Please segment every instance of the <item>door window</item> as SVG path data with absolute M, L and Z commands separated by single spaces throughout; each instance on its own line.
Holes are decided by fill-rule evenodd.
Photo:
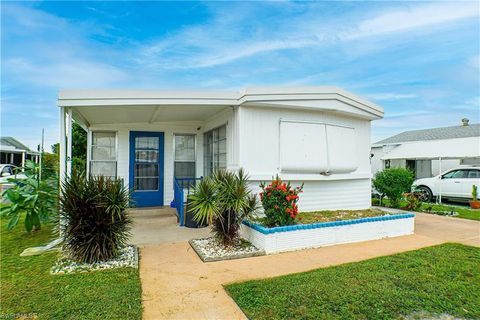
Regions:
M 480 170 L 468 170 L 468 173 L 467 178 L 471 179 L 475 179 L 480 178 Z
M 159 166 L 158 162 L 159 150 L 159 137 L 135 137 L 135 155 L 134 178 L 135 176 L 134 187 L 134 191 L 154 191 L 159 189 Z
M 453 179 L 466 178 L 467 176 L 467 170 L 454 170 L 447 173 L 442 176 L 443 179 Z

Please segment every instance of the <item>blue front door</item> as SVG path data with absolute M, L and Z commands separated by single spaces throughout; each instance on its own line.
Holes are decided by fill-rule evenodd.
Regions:
M 163 188 L 164 184 L 164 132 L 152 132 L 130 131 L 130 154 L 129 177 L 129 185 L 132 192 L 133 205 L 137 207 L 159 206 L 163 206 L 164 192 Z

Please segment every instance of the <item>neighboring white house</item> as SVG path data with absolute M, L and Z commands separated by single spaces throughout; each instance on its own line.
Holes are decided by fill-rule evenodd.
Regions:
M 39 158 L 39 153 L 31 150 L 25 145 L 16 139 L 12 137 L 0 137 L 0 164 L 11 164 L 19 167 L 23 167 L 26 160 L 30 160 L 38 162 Z
M 199 177 L 208 175 L 216 168 L 238 169 L 243 168 L 249 173 L 252 185 L 257 192 L 259 183 L 270 179 L 277 174 L 297 185 L 306 182 L 299 206 L 301 210 L 336 209 L 357 209 L 370 207 L 371 174 L 370 161 L 370 122 L 383 116 L 383 108 L 336 87 L 309 87 L 304 88 L 253 88 L 240 92 L 179 92 L 112 90 L 66 90 L 59 93 L 58 104 L 60 108 L 61 122 L 60 162 L 62 178 L 71 170 L 71 139 L 71 119 L 77 121 L 88 133 L 88 170 L 90 174 L 101 174 L 124 179 L 131 189 L 137 206 L 160 206 L 170 204 L 174 196 L 174 177 Z
M 441 172 L 462 165 L 480 165 L 480 124 L 469 124 L 468 119 L 462 119 L 462 123 L 456 126 L 417 130 L 403 132 L 372 144 L 371 155 L 372 174 L 389 167 L 400 167 L 412 169 L 415 173 L 417 179 L 421 178 L 430 177 L 437 175 Z

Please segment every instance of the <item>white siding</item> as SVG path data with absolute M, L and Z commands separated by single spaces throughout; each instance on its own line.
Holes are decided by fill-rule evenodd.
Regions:
M 304 190 L 300 195 L 298 206 L 300 211 L 335 210 L 347 209 L 352 210 L 369 208 L 371 205 L 371 179 L 345 179 L 343 180 L 331 180 L 309 181 L 304 181 Z M 259 184 L 263 181 L 257 180 L 252 180 L 250 185 L 252 190 L 257 193 L 260 192 Z M 302 185 L 302 181 L 289 180 L 294 187 Z
M 168 206 L 173 199 L 173 169 L 174 133 L 181 133 L 196 134 L 196 142 L 197 146 L 196 159 L 196 166 L 197 176 L 203 175 L 203 133 L 202 129 L 196 130 L 204 124 L 202 123 L 186 123 L 179 122 L 175 123 L 153 124 L 119 124 L 97 125 L 91 127 L 90 131 L 113 131 L 117 132 L 117 174 L 119 178 L 123 178 L 128 186 L 129 180 L 129 152 L 130 148 L 129 139 L 130 131 L 141 131 L 164 132 L 164 205 Z
M 370 121 L 316 111 L 297 111 L 285 109 L 265 108 L 239 107 L 239 114 L 240 119 L 239 126 L 239 166 L 245 168 L 252 178 L 251 187 L 258 193 L 260 181 L 268 181 L 279 172 L 279 132 L 280 120 L 315 121 L 329 123 L 355 128 L 355 143 L 357 147 L 356 159 L 359 167 L 353 172 L 346 174 L 333 174 L 329 176 L 325 176 L 318 174 L 305 174 L 299 173 L 279 174 L 285 180 L 290 180 L 295 186 L 305 182 L 304 192 L 300 195 L 299 210 L 304 211 L 310 211 L 328 209 L 362 209 L 370 207 L 371 184 L 370 151 Z
M 252 176 L 256 176 L 273 175 L 279 172 L 279 130 L 280 120 L 312 121 L 335 124 L 355 128 L 357 152 L 356 154 L 358 167 L 352 174 L 370 176 L 371 172 L 369 156 L 370 156 L 370 121 L 323 112 L 313 111 L 304 111 L 275 108 L 265 108 L 239 107 L 240 122 L 239 135 L 240 139 L 239 144 L 239 165 L 247 169 Z M 303 174 L 296 175 L 303 180 Z M 330 179 L 335 180 L 335 175 L 333 174 Z
M 117 157 L 117 175 L 128 183 L 129 179 L 129 131 L 145 131 L 164 132 L 165 141 L 164 152 L 164 204 L 168 206 L 173 199 L 173 138 L 174 133 L 196 134 L 196 162 L 197 176 L 203 176 L 203 133 L 222 125 L 227 125 L 227 168 L 232 169 L 243 167 L 250 175 L 252 180 L 251 184 L 258 193 L 258 186 L 260 182 L 270 180 L 279 171 L 279 129 L 280 119 L 326 122 L 355 128 L 355 143 L 357 147 L 357 156 L 358 169 L 351 173 L 335 174 L 328 176 L 317 174 L 305 174 L 291 173 L 282 175 L 283 179 L 290 180 L 297 186 L 305 181 L 305 187 L 299 205 L 300 210 L 307 211 L 326 209 L 362 209 L 370 206 L 370 121 L 344 116 L 315 111 L 297 111 L 286 109 L 238 107 L 223 111 L 203 122 L 191 122 L 114 124 L 96 125 L 89 128 L 91 131 L 102 130 L 116 131 L 118 140 Z

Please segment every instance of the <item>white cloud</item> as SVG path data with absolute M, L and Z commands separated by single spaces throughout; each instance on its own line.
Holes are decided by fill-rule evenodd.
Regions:
M 22 58 L 14 58 L 4 61 L 9 69 L 9 75 L 14 78 L 19 82 L 26 82 L 38 86 L 42 86 L 52 87 L 56 89 L 69 88 L 83 88 L 100 87 L 107 86 L 125 80 L 127 76 L 124 71 L 109 65 L 87 60 L 77 59 L 71 57 L 61 61 L 52 61 L 47 64 L 37 64 Z
M 419 97 L 415 94 L 409 94 L 389 93 L 374 93 L 370 94 L 365 94 L 364 96 L 370 99 L 375 100 L 391 100 L 410 99 L 416 98 Z
M 360 22 L 355 30 L 351 33 L 340 35 L 344 39 L 354 39 L 363 37 L 403 31 L 446 23 L 456 20 L 475 17 L 479 16 L 479 6 L 478 2 L 469 2 L 439 3 L 435 3 L 410 6 L 410 5 L 403 9 L 397 9 L 383 13 L 377 16 Z
M 369 18 L 364 17 L 372 12 L 368 10 L 362 14 L 357 14 L 351 17 L 347 14 L 336 16 L 335 20 L 317 19 L 311 12 L 318 13 L 322 10 L 311 3 L 311 9 L 293 17 L 281 17 L 270 22 L 277 27 L 271 28 L 266 32 L 260 27 L 258 32 L 253 26 L 253 31 L 245 33 L 244 28 L 245 22 L 257 18 L 247 10 L 242 10 L 216 11 L 211 23 L 189 26 L 160 40 L 154 41 L 140 48 L 140 57 L 136 61 L 142 61 L 155 68 L 203 68 L 221 65 L 259 54 L 284 50 L 333 45 L 339 42 L 345 42 L 359 38 L 379 36 L 391 33 L 409 32 L 413 29 L 441 25 L 463 19 L 479 16 L 478 4 L 474 2 L 466 3 L 436 3 L 427 4 L 413 4 L 391 7 L 387 10 L 377 11 Z

